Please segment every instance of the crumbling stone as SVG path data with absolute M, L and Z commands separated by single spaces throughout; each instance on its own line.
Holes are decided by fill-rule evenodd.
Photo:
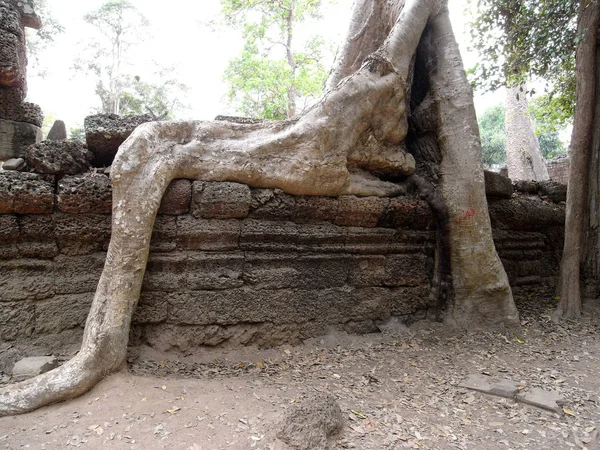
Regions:
M 56 120 L 50 130 L 46 138 L 47 140 L 54 141 L 67 140 L 67 132 L 65 123 L 61 120 Z
M 166 191 L 161 201 L 161 204 L 158 213 L 160 214 L 175 215 L 180 215 L 188 212 L 190 208 L 190 204 L 192 197 L 192 184 L 190 180 L 182 179 L 176 179 L 171 182 Z
M 151 115 L 128 116 L 121 116 L 114 114 L 99 114 L 86 117 L 84 121 L 85 136 L 88 149 L 94 154 L 94 159 L 93 163 L 95 167 L 111 166 L 119 147 L 133 131 L 135 128 L 143 123 L 150 122 L 154 120 Z
M 49 371 L 59 366 L 57 358 L 53 356 L 40 356 L 38 357 L 29 357 L 19 360 L 14 366 L 12 372 L 13 378 L 16 380 L 22 380 L 30 378 Z
M 0 171 L 0 214 L 5 213 L 28 214 L 43 214 L 52 212 L 54 205 L 54 179 L 51 177 L 31 173 L 12 171 Z
M 555 181 L 549 180 L 538 182 L 539 192 L 542 196 L 548 197 L 552 202 L 557 203 L 562 202 L 566 202 L 567 190 L 567 185 Z
M 513 195 L 513 187 L 510 179 L 509 178 L 498 173 L 493 172 L 485 170 L 484 172 L 485 184 L 485 191 L 487 196 L 492 196 L 496 197 L 509 198 Z
M 553 412 L 562 413 L 562 408 L 560 407 L 566 403 L 564 397 L 555 391 L 548 391 L 538 388 L 531 388 L 516 395 L 516 399 L 518 402 Z
M 192 207 L 193 217 L 223 219 L 238 218 L 242 218 L 247 216 L 250 208 L 251 196 L 250 188 L 244 184 L 229 182 L 193 182 Z
M 27 153 L 27 163 L 39 173 L 43 173 L 61 175 L 73 175 L 85 172 L 89 169 L 93 156 L 91 152 L 85 148 L 84 144 L 78 140 L 64 141 L 51 141 L 47 140 L 31 146 L 30 146 Z
M 331 395 L 325 394 L 314 394 L 291 406 L 278 426 L 277 437 L 295 450 L 327 450 L 328 439 L 339 433 L 342 429 L 344 423 L 341 409 L 335 398 Z
M 57 201 L 58 209 L 63 212 L 79 214 L 108 214 L 111 212 L 112 198 L 112 189 L 109 177 L 103 174 L 92 172 L 88 173 L 62 177 L 58 182 L 57 197 Z

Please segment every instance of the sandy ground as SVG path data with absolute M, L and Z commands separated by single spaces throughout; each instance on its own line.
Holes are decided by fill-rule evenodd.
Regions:
M 419 323 L 409 329 L 394 325 L 384 333 L 362 336 L 336 334 L 305 342 L 302 346 L 260 350 L 250 348 L 234 351 L 200 349 L 196 355 L 155 354 L 144 348 L 125 372 L 110 377 L 84 396 L 25 415 L 0 419 L 0 448 L 15 449 L 103 448 L 118 449 L 284 449 L 275 436 L 277 425 L 287 409 L 293 408 L 309 394 L 328 393 L 335 396 L 344 414 L 345 425 L 341 434 L 330 440 L 330 449 L 391 449 L 412 448 L 435 449 L 600 449 L 600 375 L 600 342 L 597 313 L 588 313 L 581 321 L 554 325 L 550 320 L 551 304 L 521 307 L 523 327 L 516 332 L 491 332 L 453 333 L 434 323 Z M 523 385 L 559 391 L 568 403 L 560 415 L 460 388 L 458 384 L 472 372 L 513 380 Z

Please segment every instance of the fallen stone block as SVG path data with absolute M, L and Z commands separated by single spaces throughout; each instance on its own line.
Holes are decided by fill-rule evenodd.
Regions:
M 510 380 L 504 379 L 500 379 L 480 374 L 470 374 L 467 379 L 459 384 L 459 387 L 465 388 L 491 395 L 514 399 L 520 389 L 518 384 Z
M 56 356 L 42 356 L 40 357 L 29 357 L 22 359 L 15 364 L 12 371 L 13 378 L 20 380 L 27 379 L 49 371 L 59 366 Z
M 548 391 L 538 388 L 531 388 L 526 391 L 520 392 L 516 395 L 517 402 L 525 404 L 546 410 L 558 413 L 562 413 L 562 407 L 565 403 L 565 399 L 557 391 Z
M 26 165 L 25 160 L 21 158 L 13 158 L 6 161 L 2 164 L 2 168 L 5 170 L 9 170 L 18 171 L 22 170 Z
M 328 439 L 341 431 L 343 424 L 342 410 L 333 396 L 325 394 L 315 395 L 310 396 L 300 403 L 293 406 L 288 410 L 280 424 L 276 436 L 295 450 L 326 450 L 328 443 Z
M 39 173 L 63 175 L 73 175 L 85 172 L 89 169 L 93 156 L 91 152 L 85 148 L 85 143 L 76 140 L 68 141 L 65 140 L 57 141 L 46 140 L 29 147 L 27 154 L 27 163 Z

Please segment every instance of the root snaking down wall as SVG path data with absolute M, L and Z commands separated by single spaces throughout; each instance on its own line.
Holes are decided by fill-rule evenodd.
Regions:
M 431 212 L 425 202 L 411 197 L 386 198 L 343 196 L 338 198 L 290 196 L 278 190 L 252 189 L 243 184 L 175 180 L 167 191 L 156 223 L 143 290 L 133 321 L 130 343 L 148 344 L 162 350 L 177 349 L 185 351 L 198 346 L 293 343 L 337 329 L 358 333 L 376 331 L 377 325 L 396 315 L 410 322 L 424 316 L 427 311 L 433 267 L 435 232 Z M 73 350 L 80 343 L 82 328 L 100 275 L 110 235 L 111 190 L 107 175 L 96 173 L 61 177 L 15 172 L 0 172 L 0 350 L 4 350 L 0 370 L 7 368 L 18 356 Z M 516 295 L 531 288 L 551 296 L 556 281 L 564 231 L 564 206 L 534 194 L 515 193 L 511 198 L 488 197 L 496 245 Z

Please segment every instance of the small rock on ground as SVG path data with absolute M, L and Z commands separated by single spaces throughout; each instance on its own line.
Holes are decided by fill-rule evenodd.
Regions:
M 46 372 L 55 368 L 58 366 L 58 361 L 56 357 L 52 356 L 42 356 L 38 357 L 29 357 L 22 359 L 15 364 L 12 373 L 14 379 L 27 379 Z

